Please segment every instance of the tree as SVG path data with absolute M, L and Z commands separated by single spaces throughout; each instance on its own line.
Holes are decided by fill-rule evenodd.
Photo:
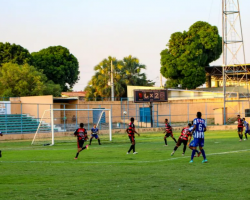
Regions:
M 13 97 L 28 96 L 37 96 L 47 94 L 58 96 L 60 95 L 60 85 L 56 85 L 51 81 L 47 82 L 47 78 L 42 72 L 38 71 L 35 67 L 31 66 L 28 64 L 20 65 L 13 63 L 5 63 L 0 70 L 0 85 L 1 87 L 0 92 L 1 96 Z
M 222 52 L 222 39 L 219 34 L 216 26 L 212 26 L 208 23 L 200 21 L 198 21 L 191 26 L 187 32 L 186 31 L 182 32 L 184 33 L 178 32 L 172 34 L 168 44 L 167 43 L 168 48 L 163 50 L 161 53 L 161 73 L 164 77 L 168 79 L 167 84 L 168 87 L 177 87 L 180 83 L 183 88 L 194 89 L 199 86 L 205 83 L 206 79 L 205 68 L 210 63 L 218 59 Z
M 55 97 L 59 97 L 61 96 L 61 92 L 62 90 L 60 85 L 59 84 L 55 84 L 52 80 L 48 80 L 50 81 L 45 82 L 45 88 L 43 92 L 43 95 L 53 95 Z
M 3 63 L 6 63 L 10 62 L 15 63 L 21 65 L 26 63 L 30 63 L 31 56 L 28 50 L 19 45 L 7 43 L 4 43 L 0 42 L 0 67 L 1 67 Z
M 146 70 L 146 66 L 142 64 L 139 63 L 139 59 L 135 58 L 130 55 L 127 57 L 123 58 L 122 63 L 122 68 L 120 68 L 122 76 L 124 80 L 126 85 L 132 85 L 149 86 L 153 86 L 154 84 L 155 83 L 151 81 L 146 79 L 146 74 L 141 72 L 143 71 L 141 70 Z
M 79 78 L 79 64 L 77 58 L 72 54 L 70 52 L 67 48 L 60 46 L 54 46 L 44 49 L 40 50 L 39 52 L 35 52 L 31 54 L 32 58 L 32 65 L 34 65 L 37 69 L 42 70 L 49 80 L 51 80 L 56 84 L 60 84 L 61 87 L 63 91 L 67 91 L 70 88 L 72 88 Z
M 146 75 L 141 71 L 147 69 L 145 65 L 140 64 L 138 59 L 131 56 L 126 57 L 122 60 L 118 60 L 115 58 L 109 57 L 98 64 L 94 68 L 95 74 L 89 82 L 87 87 L 85 88 L 86 94 L 86 99 L 99 99 L 105 97 L 110 97 L 111 95 L 110 79 L 111 73 L 111 60 L 112 60 L 114 72 L 114 83 L 115 97 L 126 97 L 127 89 L 127 85 L 151 86 L 155 83 L 146 79 Z

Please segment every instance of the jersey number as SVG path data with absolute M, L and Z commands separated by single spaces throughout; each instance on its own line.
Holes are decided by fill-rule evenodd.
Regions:
M 203 131 L 203 124 L 198 124 L 198 131 L 201 132 Z

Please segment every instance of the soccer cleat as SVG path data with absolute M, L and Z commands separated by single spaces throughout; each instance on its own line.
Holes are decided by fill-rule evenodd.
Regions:
M 188 163 L 193 163 L 193 160 L 192 160 Z
M 138 152 L 133 152 L 133 154 L 138 154 Z
M 175 152 L 173 151 L 171 154 L 171 156 L 173 156 Z
M 89 145 L 86 145 L 86 149 L 88 150 L 89 149 Z
M 91 144 L 92 143 L 88 144 L 91 145 Z
M 207 163 L 208 162 L 206 158 L 205 160 L 202 161 L 202 163 Z
M 201 154 L 201 150 L 198 154 L 198 156 L 199 158 Z
M 168 146 L 166 143 L 164 146 Z
M 182 153 L 182 156 L 186 155 L 184 154 L 186 153 Z
M 130 154 L 130 152 L 127 152 L 127 154 Z
M 78 159 L 76 156 L 74 159 Z
M 98 144 L 101 145 L 101 144 L 102 143 Z
M 2 153 L 0 149 L 0 157 L 2 157 Z
M 246 140 L 245 138 L 244 140 Z
M 243 139 L 238 140 L 241 142 L 242 140 Z

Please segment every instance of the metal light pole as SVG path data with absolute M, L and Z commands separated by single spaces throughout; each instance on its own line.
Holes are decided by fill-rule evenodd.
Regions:
M 114 101 L 114 88 L 113 75 L 113 68 L 112 59 L 111 62 L 111 101 Z

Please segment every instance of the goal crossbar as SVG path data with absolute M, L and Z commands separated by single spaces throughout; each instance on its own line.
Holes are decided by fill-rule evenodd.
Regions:
M 51 126 L 52 140 L 52 144 L 50 145 L 54 145 L 54 111 L 94 111 L 92 110 L 98 111 L 102 111 L 101 115 L 98 121 L 99 124 L 100 118 L 101 118 L 104 111 L 108 111 L 109 113 L 109 138 L 111 142 L 112 140 L 112 124 L 111 109 L 46 109 L 48 110 L 44 110 L 44 112 L 42 116 L 42 119 L 45 113 L 46 112 L 50 111 L 51 117 Z M 33 144 L 38 133 L 39 127 L 41 126 L 42 120 L 39 123 L 39 124 L 38 128 L 35 134 L 31 144 Z

